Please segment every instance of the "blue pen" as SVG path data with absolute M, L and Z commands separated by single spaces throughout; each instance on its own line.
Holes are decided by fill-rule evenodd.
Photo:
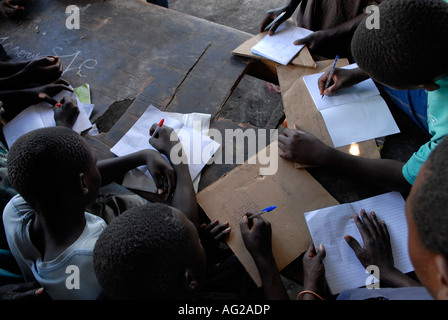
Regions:
M 269 207 L 262 209 L 260 212 L 249 217 L 249 220 L 253 219 L 253 218 L 261 215 L 267 212 L 269 212 L 275 209 L 277 207 L 275 206 L 269 206 Z
M 336 55 L 334 63 L 328 78 L 324 87 L 324 91 L 328 88 L 332 77 L 335 70 L 336 65 L 339 58 L 339 57 L 340 56 Z M 323 93 L 321 98 L 325 97 Z

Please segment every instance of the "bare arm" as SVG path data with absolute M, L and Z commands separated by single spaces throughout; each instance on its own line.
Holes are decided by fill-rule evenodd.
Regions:
M 177 136 L 175 132 L 170 127 L 163 126 L 156 135 L 151 137 L 149 141 L 156 149 L 169 158 L 174 169 L 176 178 L 176 187 L 171 202 L 172 206 L 183 212 L 195 225 L 198 229 L 200 227 L 198 213 L 197 200 L 188 166 L 188 162 Z M 152 135 L 157 125 L 155 123 L 150 130 L 150 134 Z M 174 157 L 178 157 L 175 160 Z
M 361 179 L 367 182 L 389 190 L 404 192 L 409 192 L 411 186 L 403 176 L 402 171 L 404 163 L 400 161 L 387 159 L 373 159 L 351 155 L 340 151 L 325 144 L 311 134 L 300 130 L 296 126 L 293 130 L 289 129 L 285 129 L 282 135 L 279 136 L 279 153 L 282 158 L 304 164 L 326 167 L 350 177 Z

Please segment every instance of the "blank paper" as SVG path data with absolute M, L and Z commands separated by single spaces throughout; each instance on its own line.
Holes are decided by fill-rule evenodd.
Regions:
M 313 33 L 312 31 L 289 24 L 283 23 L 272 36 L 267 35 L 251 49 L 252 53 L 259 55 L 286 66 L 300 51 L 305 45 L 294 45 L 294 41 L 305 37 Z

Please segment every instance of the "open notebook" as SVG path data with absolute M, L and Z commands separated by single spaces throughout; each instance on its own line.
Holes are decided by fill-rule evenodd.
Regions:
M 286 65 L 297 55 L 304 46 L 305 45 L 294 45 L 294 41 L 305 37 L 312 33 L 312 31 L 289 24 L 285 22 L 286 23 L 281 24 L 273 36 L 267 35 L 253 47 L 252 46 L 251 52 L 281 64 Z
M 305 217 L 313 242 L 316 247 L 323 243 L 327 252 L 324 261 L 326 279 L 332 294 L 337 294 L 344 290 L 365 286 L 367 278 L 370 276 L 359 261 L 354 252 L 344 239 L 344 235 L 351 235 L 362 245 L 362 238 L 353 219 L 355 213 L 360 213 L 361 209 L 365 209 L 367 213 L 374 211 L 379 220 L 384 220 L 389 231 L 395 267 L 404 273 L 414 270 L 408 254 L 408 232 L 405 214 L 405 201 L 399 192 L 392 192 L 351 203 L 343 204 L 305 213 Z
M 159 123 L 161 119 L 164 119 L 164 125 L 173 128 L 176 132 L 182 145 L 182 147 L 188 159 L 188 164 L 192 182 L 196 178 L 207 163 L 219 148 L 220 144 L 215 141 L 208 136 L 193 128 L 184 124 L 184 123 L 169 116 L 169 113 L 164 113 L 151 104 L 147 109 L 126 134 L 111 148 L 111 152 L 118 156 L 123 156 L 146 149 L 156 150 L 149 142 L 149 130 L 154 123 Z M 149 172 L 146 166 L 142 166 L 138 168 L 149 177 L 151 177 Z
M 320 112 L 324 120 L 333 143 L 335 147 L 345 146 L 355 142 L 359 142 L 393 134 L 400 132 L 398 127 L 386 103 L 380 94 L 372 79 L 368 79 L 348 88 L 342 89 L 330 96 L 321 96 L 318 86 L 318 80 L 323 73 L 318 73 L 302 77 L 317 108 Z M 356 63 L 342 68 L 357 68 Z
M 33 130 L 48 127 L 52 127 L 56 126 L 53 107 L 49 103 L 43 102 L 38 104 L 28 107 L 15 117 L 3 127 L 3 133 L 9 149 L 15 141 L 21 136 Z M 63 97 L 67 95 L 71 96 L 72 95 L 76 98 L 80 112 L 76 121 L 72 129 L 77 132 L 81 133 L 91 128 L 92 124 L 89 119 L 95 105 L 86 102 L 82 99 L 80 100 L 76 94 L 68 91 L 62 91 L 53 97 L 59 102 Z

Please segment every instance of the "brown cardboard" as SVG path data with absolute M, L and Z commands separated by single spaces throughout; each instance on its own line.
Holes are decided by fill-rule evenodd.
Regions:
M 268 31 L 266 31 L 256 35 L 243 43 L 231 52 L 233 53 L 231 54 L 261 60 L 271 61 L 266 58 L 252 53 L 250 49 L 260 41 L 267 35 Z M 290 61 L 289 65 L 301 66 L 305 67 L 314 68 L 316 67 L 316 63 L 312 57 L 307 47 L 306 46 Z M 272 61 L 273 64 L 281 65 L 277 63 Z M 293 23 L 292 21 L 286 21 L 289 23 Z
M 316 61 L 317 68 L 313 69 L 300 67 L 288 66 L 277 66 L 277 72 L 282 94 L 282 100 L 288 127 L 292 128 L 295 123 L 300 129 L 311 133 L 329 146 L 334 147 L 324 121 L 321 114 L 315 105 L 302 78 L 305 75 L 322 72 L 332 67 L 334 60 Z M 370 158 L 381 158 L 374 139 L 357 143 L 359 150 L 359 156 Z M 340 151 L 350 153 L 350 145 L 336 148 Z M 339 59 L 337 67 L 348 65 L 347 59 Z M 304 167 L 298 163 L 296 167 Z
M 198 194 L 197 201 L 211 220 L 217 219 L 221 222 L 229 221 L 231 231 L 227 243 L 252 277 L 258 286 L 261 286 L 261 280 L 256 266 L 251 256 L 245 247 L 242 238 L 239 224 L 243 215 L 249 211 L 259 211 L 266 207 L 274 205 L 278 207 L 273 211 L 262 216 L 271 223 L 273 253 L 279 270 L 284 268 L 306 250 L 310 243 L 311 239 L 304 217 L 304 213 L 310 211 L 339 204 L 305 169 L 296 169 L 293 163 L 278 157 L 278 171 L 272 175 L 261 176 L 259 172 L 260 164 L 251 164 L 251 159 L 230 172 Z M 271 148 L 278 148 L 277 140 L 268 146 L 268 153 Z

